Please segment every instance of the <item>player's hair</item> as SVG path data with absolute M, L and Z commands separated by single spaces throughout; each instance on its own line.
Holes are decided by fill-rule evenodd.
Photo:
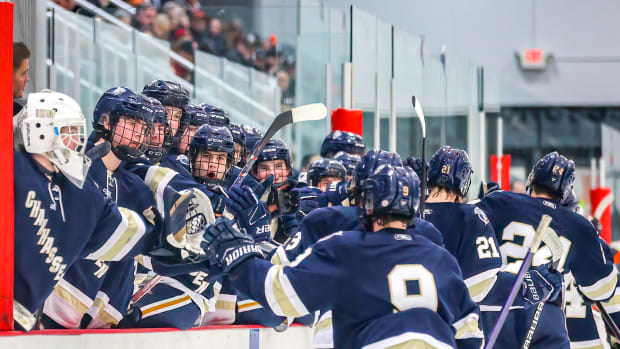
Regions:
M 377 215 L 372 217 L 370 221 L 377 222 L 382 225 L 386 225 L 393 222 L 399 222 L 404 224 L 408 226 L 412 221 L 412 217 L 409 216 L 389 214 L 379 214 Z
M 13 70 L 14 74 L 15 72 L 21 65 L 25 59 L 29 59 L 31 54 L 31 53 L 27 46 L 22 42 L 17 42 L 13 43 Z
M 438 192 L 445 191 L 450 194 L 452 194 L 456 195 L 457 199 L 459 200 L 464 197 L 460 193 L 453 189 L 445 187 L 446 186 L 436 185 L 438 186 L 433 186 L 428 188 L 428 196 L 430 197 L 432 194 L 434 189 L 437 189 Z
M 559 201 L 563 198 L 556 192 L 555 192 L 548 188 L 544 186 L 534 183 L 532 186 L 531 191 L 536 193 L 537 194 L 546 196 L 555 201 Z

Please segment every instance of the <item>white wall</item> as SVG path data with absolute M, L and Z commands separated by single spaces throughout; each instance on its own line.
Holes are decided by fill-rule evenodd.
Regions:
M 620 20 L 620 2 L 615 0 L 547 0 L 543 1 L 527 0 L 383 0 L 325 0 L 332 6 L 345 7 L 352 4 L 409 31 L 426 35 L 426 52 L 438 54 L 442 44 L 447 46 L 448 52 L 462 55 L 485 67 L 487 76 L 496 79 L 500 87 L 498 101 L 488 100 L 489 104 L 499 102 L 503 105 L 526 106 L 559 106 L 620 105 Z M 521 72 L 514 54 L 518 50 L 537 46 L 551 51 L 556 59 L 550 63 L 546 71 L 539 73 Z
M 280 333 L 270 328 L 254 329 L 243 328 L 229 329 L 204 329 L 198 330 L 133 333 L 129 330 L 123 333 L 98 333 L 93 329 L 94 334 L 70 335 L 38 335 L 32 332 L 32 334 L 12 336 L 0 336 L 0 348 L 39 349 L 112 349 L 166 349 L 199 348 L 252 349 L 301 349 L 311 348 L 312 342 L 312 328 L 297 326 Z M 52 331 L 58 333 L 63 331 Z

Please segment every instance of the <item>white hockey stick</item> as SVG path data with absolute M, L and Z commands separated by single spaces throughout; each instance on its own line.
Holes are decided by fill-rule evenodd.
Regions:
M 420 204 L 419 209 L 420 215 L 423 219 L 424 209 L 424 205 L 426 197 L 426 181 L 427 171 L 425 157 L 425 152 L 426 130 L 425 119 L 424 115 L 419 99 L 412 95 L 412 105 L 417 116 L 419 120 L 422 132 L 422 154 L 421 158 L 422 164 L 422 178 L 420 178 L 421 183 Z
M 291 109 L 280 114 L 276 117 L 266 132 L 264 136 L 255 148 L 242 170 L 233 184 L 240 184 L 247 175 L 256 161 L 257 158 L 268 141 L 283 127 L 289 124 L 307 121 L 311 121 L 324 119 L 327 114 L 327 110 L 324 104 L 318 103 L 304 105 Z

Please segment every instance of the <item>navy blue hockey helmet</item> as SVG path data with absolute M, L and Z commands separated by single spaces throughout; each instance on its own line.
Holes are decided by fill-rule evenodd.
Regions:
M 322 144 L 320 154 L 323 157 L 332 158 L 337 152 L 343 151 L 347 153 L 359 155 L 360 156 L 364 154 L 365 146 L 362 137 L 352 132 L 340 131 L 334 131 L 325 138 Z
M 189 93 L 179 83 L 162 80 L 154 80 L 144 86 L 142 93 L 146 96 L 157 99 L 164 106 L 170 106 L 183 109 L 189 102 Z
M 317 187 L 322 178 L 329 177 L 335 177 L 340 179 L 340 181 L 344 181 L 346 177 L 347 173 L 346 169 L 338 160 L 332 159 L 321 158 L 313 162 L 307 172 L 308 185 Z
M 546 155 L 535 164 L 528 177 L 527 189 L 530 194 L 533 185 L 544 188 L 548 191 L 556 196 L 560 200 L 565 200 L 573 188 L 573 184 L 575 177 L 575 166 L 574 162 L 554 151 Z
M 226 127 L 230 128 L 230 120 L 228 115 L 223 108 L 216 106 L 210 105 L 206 103 L 199 104 L 208 118 L 208 124 L 212 126 Z
M 346 168 L 348 176 L 352 176 L 354 171 L 361 158 L 359 155 L 350 154 L 343 151 L 339 151 L 341 152 L 336 153 L 334 157 L 334 159 L 340 162 Z
M 189 102 L 189 92 L 176 82 L 167 81 L 159 79 L 152 81 L 144 86 L 142 94 L 149 97 L 157 99 L 165 107 L 171 107 L 180 109 L 180 114 L 176 114 L 171 110 L 167 117 L 170 124 L 172 135 L 170 148 L 177 148 L 181 137 L 183 133 L 180 126 L 183 116 L 183 109 Z M 177 124 L 177 118 L 179 119 Z
M 442 146 L 432 157 L 429 165 L 428 174 L 428 182 L 429 188 L 437 187 L 446 189 L 450 191 L 455 192 L 458 196 L 463 197 L 467 195 L 471 182 L 471 176 L 473 172 L 472 166 L 466 151 L 448 146 Z
M 259 174 L 261 163 L 279 160 L 283 160 L 285 164 L 285 168 L 278 168 L 274 167 L 273 171 L 277 171 L 280 170 L 286 172 L 286 175 L 279 175 L 274 172 L 274 183 L 280 183 L 290 174 L 291 164 L 290 152 L 287 144 L 282 139 L 278 138 L 276 139 L 272 139 L 268 141 L 257 158 L 251 172 L 254 177 L 262 181 L 263 180 Z
M 178 149 L 180 153 L 185 153 L 189 150 L 189 146 L 191 142 L 193 135 L 202 125 L 209 124 L 209 116 L 201 106 L 196 104 L 188 104 L 184 107 L 183 116 L 180 128 L 181 135 Z
M 145 155 L 152 163 L 158 163 L 166 156 L 169 149 L 172 144 L 172 134 L 168 119 L 166 110 L 158 100 L 153 98 L 145 97 L 145 103 L 154 110 L 153 125 L 148 149 L 146 151 Z
M 410 221 L 414 218 L 420 202 L 420 182 L 414 171 L 408 167 L 396 167 L 389 165 L 382 165 L 364 181 L 362 190 L 360 217 L 367 229 L 371 229 L 372 218 L 393 218 L 404 219 Z
M 93 115 L 93 126 L 98 138 L 102 138 L 110 142 L 113 153 L 121 160 L 138 160 L 148 149 L 150 141 L 148 137 L 153 124 L 155 111 L 152 107 L 152 100 L 125 87 L 117 87 L 106 90 L 96 104 Z
M 205 124 L 200 127 L 192 139 L 190 145 L 188 155 L 191 173 L 196 180 L 207 185 L 223 184 L 226 176 L 234 161 L 234 142 L 231 134 L 228 128 L 224 127 L 212 126 Z M 224 154 L 215 154 L 215 152 L 220 153 Z
M 242 168 L 245 164 L 246 159 L 245 146 L 245 134 L 242 129 L 242 125 L 235 123 L 230 123 L 230 130 L 235 146 L 234 162 L 236 166 L 238 166 Z
M 355 202 L 360 197 L 364 182 L 376 169 L 383 165 L 389 165 L 395 167 L 402 167 L 403 165 L 402 161 L 398 153 L 394 153 L 372 149 L 362 156 L 360 161 L 357 165 L 350 183 L 352 194 L 352 198 Z
M 263 133 L 257 129 L 251 126 L 243 125 L 242 129 L 245 135 L 245 150 L 247 157 L 251 154 L 256 146 L 260 141 L 263 137 Z

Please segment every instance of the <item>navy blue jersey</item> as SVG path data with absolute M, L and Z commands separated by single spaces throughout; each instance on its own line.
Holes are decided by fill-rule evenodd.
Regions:
M 182 154 L 169 153 L 160 163 L 161 166 L 171 169 L 178 173 L 182 176 L 193 178 L 191 174 L 189 165 L 189 161 L 187 156 Z
M 479 317 L 478 307 L 470 298 L 457 263 L 450 253 L 418 234 L 410 234 L 407 230 L 384 229 L 374 233 L 351 231 L 334 233 L 315 244 L 289 266 L 273 265 L 266 260 L 255 258 L 248 260 L 232 271 L 231 280 L 237 290 L 271 309 L 276 315 L 298 317 L 306 315 L 313 310 L 332 308 L 335 348 L 357 348 L 373 344 L 384 347 L 400 344 L 426 343 L 438 347 L 481 347 L 483 334 L 478 325 Z
M 28 153 L 14 152 L 15 246 L 14 292 L 16 301 L 32 313 L 41 307 L 55 285 L 75 261 L 83 258 L 106 261 L 116 261 L 130 257 L 142 250 L 146 231 L 137 213 L 117 207 L 112 201 L 106 198 L 92 180 L 88 179 L 81 190 L 71 183 L 62 175 L 58 173 L 45 174 Z
M 608 300 L 614 293 L 617 281 L 617 272 L 613 264 L 610 260 L 600 242 L 595 229 L 587 219 L 561 206 L 557 203 L 549 200 L 506 191 L 496 191 L 483 198 L 478 204 L 488 216 L 498 238 L 503 261 L 507 264 L 506 271 L 516 273 L 520 266 L 522 258 L 526 255 L 528 247 L 533 239 L 542 214 L 546 214 L 552 217 L 550 227 L 558 234 L 564 248 L 564 252 L 557 269 L 564 273 L 571 272 L 581 292 L 588 298 L 592 300 Z M 535 255 L 533 265 L 541 265 L 550 261 L 551 252 L 548 248 L 543 246 Z
M 491 289 L 502 266 L 502 261 L 493 228 L 484 212 L 479 208 L 473 205 L 447 202 L 437 203 L 426 202 L 425 207 L 424 218 L 433 224 L 442 234 L 445 247 L 456 259 L 462 271 L 465 283 L 468 287 L 471 296 L 474 301 L 479 302 L 486 296 Z
M 95 322 L 87 324 L 91 327 L 109 326 L 118 323 L 124 314 L 133 290 L 133 260 L 118 262 L 105 262 L 88 260 L 84 259 L 77 262 L 69 268 L 61 281 L 55 288 L 54 295 L 45 302 L 44 312 L 47 316 L 65 328 L 79 328 L 83 316 L 87 311 Z M 157 214 L 153 195 L 139 177 L 128 171 L 121 165 L 113 172 L 109 171 L 100 159 L 93 162 L 88 175 L 108 198 L 117 203 L 118 206 L 141 214 L 141 224 L 144 228 L 147 235 L 155 238 L 146 243 L 150 246 L 155 244 L 157 235 L 152 233 L 156 228 Z M 110 285 L 106 288 L 115 292 L 103 291 L 101 286 L 106 283 Z
M 286 264 L 294 259 L 312 245 L 322 238 L 338 231 L 359 230 L 364 230 L 358 218 L 359 208 L 352 206 L 333 206 L 320 208 L 313 211 L 302 220 L 298 231 L 282 247 L 277 250 L 272 259 L 273 262 L 279 264 Z M 413 222 L 413 226 L 423 228 L 416 231 L 438 245 L 443 246 L 444 242 L 441 233 L 430 223 L 416 217 Z

